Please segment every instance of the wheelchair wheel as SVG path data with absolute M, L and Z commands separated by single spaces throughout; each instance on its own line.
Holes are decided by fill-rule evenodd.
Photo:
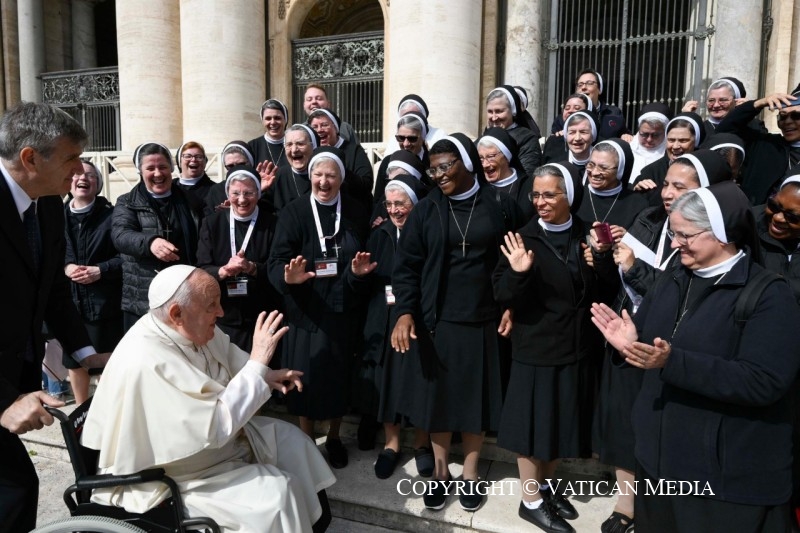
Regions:
M 123 521 L 107 517 L 86 515 L 88 516 L 83 516 L 71 517 L 58 520 L 37 528 L 30 533 L 73 533 L 77 532 L 86 533 L 147 533 L 144 529 Z

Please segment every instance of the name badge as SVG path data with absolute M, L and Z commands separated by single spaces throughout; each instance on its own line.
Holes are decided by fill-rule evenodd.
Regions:
M 315 269 L 316 277 L 321 278 L 331 277 L 335 277 L 338 273 L 338 267 L 336 258 L 325 258 L 323 259 L 319 259 L 315 261 Z
M 228 297 L 243 297 L 248 295 L 247 287 L 248 283 L 247 279 L 234 279 L 226 282 L 226 286 L 227 292 Z
M 385 292 L 386 304 L 389 305 L 394 305 L 395 303 L 395 297 L 393 294 L 391 285 L 385 285 Z

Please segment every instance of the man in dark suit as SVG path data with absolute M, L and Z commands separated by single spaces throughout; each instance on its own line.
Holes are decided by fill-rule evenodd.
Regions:
M 43 405 L 62 406 L 62 402 L 53 399 L 41 390 L 41 367 L 45 344 L 42 334 L 43 322 L 47 322 L 49 330 L 75 359 L 87 366 L 102 365 L 103 356 L 95 353 L 71 298 L 68 278 L 64 274 L 65 237 L 62 196 L 69 190 L 72 175 L 83 171 L 80 156 L 87 141 L 87 134 L 81 126 L 64 112 L 50 105 L 24 102 L 5 112 L 0 121 L 0 277 L 3 281 L 3 296 L 0 300 L 0 453 L 0 531 L 29 531 L 35 527 L 38 497 L 38 476 L 18 435 L 53 423 L 53 417 L 46 412 Z

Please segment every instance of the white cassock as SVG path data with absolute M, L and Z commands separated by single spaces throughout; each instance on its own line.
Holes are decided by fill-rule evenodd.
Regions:
M 254 415 L 271 395 L 264 377 L 267 367 L 251 360 L 217 327 L 212 341 L 200 348 L 148 313 L 137 322 L 122 339 L 106 367 L 94 397 L 83 431 L 82 444 L 100 450 L 99 469 L 100 473 L 126 474 L 158 466 L 177 481 L 189 517 L 206 516 L 215 519 L 224 531 L 253 533 L 309 531 L 322 512 L 317 493 L 335 483 L 335 477 L 313 441 L 291 423 Z M 140 513 L 154 507 L 169 496 L 165 485 L 154 482 L 127 487 L 95 490 L 91 501 L 123 507 L 128 511 Z

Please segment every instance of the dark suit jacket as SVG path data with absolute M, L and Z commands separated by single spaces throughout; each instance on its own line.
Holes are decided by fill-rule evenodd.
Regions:
M 46 321 L 50 332 L 62 343 L 65 351 L 69 353 L 91 344 L 79 314 L 72 300 L 68 278 L 64 275 L 65 239 L 63 204 L 60 197 L 54 196 L 39 198 L 37 210 L 41 233 L 42 249 L 41 270 L 39 278 L 34 274 L 32 253 L 25 237 L 25 230 L 5 179 L 0 178 L 0 275 L 3 285 L 0 301 L 0 395 L 0 413 L 9 407 L 20 394 L 41 389 L 41 364 L 44 354 L 45 339 L 42 334 L 42 324 Z M 33 338 L 35 353 L 34 362 L 25 362 L 28 338 Z

